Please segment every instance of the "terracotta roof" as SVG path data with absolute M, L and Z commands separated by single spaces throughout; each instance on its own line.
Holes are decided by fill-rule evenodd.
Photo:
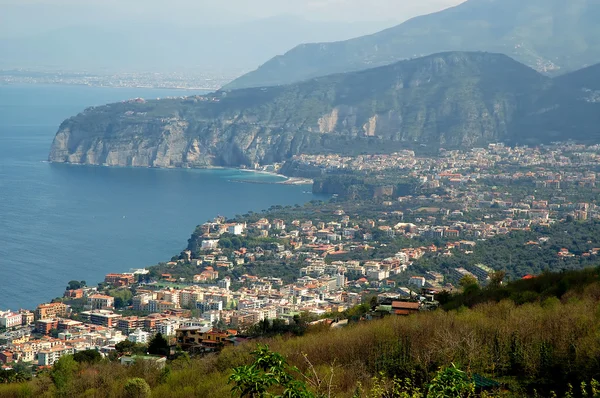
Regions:
M 392 304 L 392 308 L 396 310 L 418 310 L 420 306 L 420 303 L 414 302 L 393 301 Z

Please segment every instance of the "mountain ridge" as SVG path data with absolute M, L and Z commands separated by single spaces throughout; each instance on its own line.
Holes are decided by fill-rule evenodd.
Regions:
M 49 161 L 119 166 L 167 167 L 248 166 L 284 161 L 299 153 L 354 153 L 367 150 L 383 152 L 416 146 L 457 148 L 478 146 L 500 141 L 511 143 L 539 143 L 570 139 L 593 143 L 599 139 L 600 103 L 587 101 L 581 89 L 562 84 L 504 55 L 480 52 L 447 52 L 362 71 L 328 76 L 286 86 L 220 91 L 204 96 L 148 101 L 137 100 L 91 108 L 63 122 L 54 140 L 49 157 Z
M 514 0 L 497 1 L 493 0 L 470 0 L 456 6 L 434 13 L 413 18 L 401 24 L 377 33 L 349 40 L 327 43 L 302 44 L 282 55 L 271 59 L 256 70 L 240 77 L 223 88 L 230 89 L 279 85 L 287 84 L 334 73 L 350 72 L 384 65 L 403 60 L 446 51 L 486 51 L 506 54 L 527 65 L 550 74 L 578 69 L 600 61 L 600 31 L 592 16 L 600 17 L 600 0 L 532 0 L 525 2 Z

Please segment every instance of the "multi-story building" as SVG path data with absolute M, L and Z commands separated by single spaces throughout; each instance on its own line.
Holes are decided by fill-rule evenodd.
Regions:
M 35 328 L 38 332 L 42 334 L 47 335 L 53 330 L 58 330 L 58 327 L 59 319 L 55 318 L 51 319 L 41 319 L 36 321 L 35 324 Z
M 69 319 L 59 319 L 58 322 L 57 329 L 60 331 L 71 331 L 79 328 L 84 325 L 82 324 L 84 323 L 75 320 Z
M 201 250 L 213 250 L 217 248 L 218 248 L 218 246 L 219 240 L 215 240 L 203 240 L 201 243 Z
M 480 281 L 485 281 L 489 279 L 490 278 L 490 274 L 494 272 L 495 271 L 491 268 L 483 264 L 475 264 L 475 265 L 468 267 L 469 271 L 473 273 Z
M 8 351 L 0 351 L 0 363 L 3 364 L 8 364 L 14 361 L 14 356 L 12 352 Z
M 134 332 L 129 334 L 127 338 L 130 341 L 134 343 L 146 344 L 150 341 L 151 337 L 151 334 L 138 328 Z
M 127 334 L 131 333 L 137 329 L 143 327 L 143 319 L 141 319 L 136 316 L 127 317 L 119 318 L 117 322 L 117 328 L 123 332 Z
M 95 294 L 88 297 L 88 304 L 92 310 L 99 309 L 110 309 L 114 308 L 114 298 L 110 296 L 101 294 Z
M 109 274 L 105 276 L 105 282 L 111 284 L 116 287 L 124 286 L 128 286 L 134 283 L 135 282 L 135 278 L 133 274 Z
M 44 350 L 38 352 L 38 366 L 52 366 L 60 357 L 74 353 L 74 348 L 66 345 L 58 345 L 51 348 Z
M 33 324 L 35 318 L 34 317 L 34 313 L 30 311 L 21 309 L 19 312 L 21 314 L 22 318 L 22 325 L 25 326 Z
M 132 302 L 133 310 L 136 311 L 148 311 L 148 304 L 151 299 L 152 301 L 152 294 L 146 293 L 142 293 L 144 294 L 139 294 L 134 297 L 133 296 Z
M 242 224 L 236 224 L 228 227 L 228 233 L 232 234 L 233 235 L 242 235 L 244 229 L 244 225 Z
M 116 314 L 111 311 L 107 310 L 95 310 L 91 311 L 85 311 L 81 313 L 82 318 L 93 324 L 108 327 L 113 327 L 117 326 L 118 319 L 121 318 L 121 314 Z
M 200 310 L 202 313 L 214 310 L 218 311 L 222 311 L 223 309 L 223 302 L 221 301 L 204 301 L 200 302 L 196 302 L 196 308 Z
M 413 285 L 417 288 L 419 289 L 424 287 L 425 283 L 425 278 L 423 277 L 418 276 L 414 276 L 410 278 L 409 283 L 409 284 Z
M 67 316 L 67 306 L 62 303 L 48 303 L 46 304 L 41 304 L 36 308 L 35 315 L 35 320 L 40 320 L 52 318 L 63 317 Z
M 221 279 L 218 283 L 218 287 L 219 287 L 228 291 L 230 288 L 231 284 L 231 280 L 228 276 L 223 279 Z
M 147 311 L 151 312 L 152 313 L 161 312 L 165 312 L 164 311 L 177 308 L 177 305 L 174 303 L 169 301 L 159 300 L 149 300 L 147 306 Z
M 4 312 L 0 312 L 0 327 L 7 328 L 7 329 L 22 325 L 22 315 L 19 313 L 15 313 L 10 311 L 6 311 Z
M 172 336 L 176 334 L 176 330 L 180 327 L 180 323 L 174 320 L 163 320 L 165 321 L 158 322 L 156 326 L 157 333 L 161 333 L 164 336 Z
M 456 268 L 452 269 L 454 276 L 459 280 L 466 276 L 470 276 L 476 278 L 476 276 L 472 273 L 465 269 L 461 267 L 460 268 Z

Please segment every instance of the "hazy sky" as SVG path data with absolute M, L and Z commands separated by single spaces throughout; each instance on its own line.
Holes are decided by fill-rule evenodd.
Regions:
M 184 24 L 200 24 L 206 21 L 217 23 L 228 21 L 232 22 L 288 14 L 316 20 L 376 21 L 381 20 L 399 22 L 414 16 L 435 11 L 461 3 L 463 0 L 0 0 L 0 33 L 12 32 L 18 34 L 81 24 L 109 24 L 119 20 L 143 22 L 162 20 Z

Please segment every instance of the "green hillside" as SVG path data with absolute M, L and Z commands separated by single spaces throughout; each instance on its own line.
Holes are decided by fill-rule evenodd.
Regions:
M 600 276 L 598 268 L 557 274 L 544 274 L 534 279 L 513 282 L 503 287 L 495 285 L 485 288 L 465 285 L 464 293 L 444 297 L 444 303 L 464 303 L 459 309 L 426 311 L 407 317 L 389 315 L 382 320 L 362 321 L 343 328 L 313 327 L 302 337 L 282 337 L 248 342 L 235 347 L 227 347 L 219 354 L 190 358 L 181 354 L 161 370 L 141 361 L 132 366 L 121 366 L 114 358 L 101 360 L 89 354 L 63 357 L 52 370 L 43 371 L 30 381 L 14 382 L 26 374 L 0 373 L 5 384 L 0 384 L 0 397 L 223 397 L 240 396 L 239 392 L 231 394 L 232 388 L 241 381 L 247 384 L 254 373 L 252 386 L 265 386 L 269 393 L 282 394 L 282 384 L 306 391 L 304 395 L 293 394 L 288 396 L 317 397 L 466 397 L 468 389 L 458 393 L 448 390 L 442 395 L 432 395 L 441 386 L 440 375 L 447 377 L 446 387 L 456 386 L 458 382 L 470 384 L 479 394 L 485 388 L 488 397 L 550 397 L 599 396 L 598 383 L 600 348 L 597 336 L 597 327 L 600 321 Z M 265 384 L 266 369 L 242 367 L 251 365 L 257 343 L 265 343 L 280 356 L 268 354 L 267 361 L 278 359 L 273 365 L 273 379 Z M 263 397 L 279 395 L 257 394 L 245 396 Z M 242 377 L 230 382 L 232 373 Z M 279 373 L 283 366 L 286 376 Z

